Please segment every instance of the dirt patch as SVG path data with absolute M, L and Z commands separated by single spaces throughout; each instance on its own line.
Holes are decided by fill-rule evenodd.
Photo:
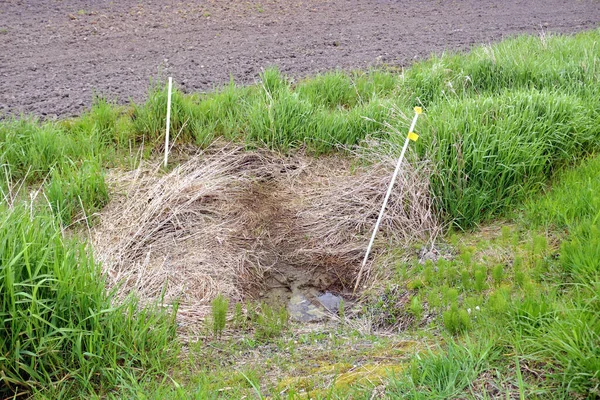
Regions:
M 93 233 L 96 255 L 102 260 L 110 285 L 120 285 L 119 293 L 122 297 L 134 291 L 145 301 L 154 301 L 164 295 L 167 302 L 181 299 L 180 320 L 193 323 L 208 312 L 210 301 L 220 292 L 235 301 L 251 298 L 284 305 L 297 295 L 314 302 L 324 292 L 350 293 L 394 165 L 394 159 L 379 155 L 372 165 L 350 168 L 350 160 L 340 156 L 313 158 L 299 155 L 284 156 L 268 151 L 247 151 L 226 145 L 193 157 L 168 174 L 162 175 L 157 168 L 144 167 L 128 173 L 119 172 L 112 175 L 115 198 L 102 212 L 99 224 Z M 377 248 L 391 241 L 399 247 L 417 239 L 424 239 L 440 230 L 433 215 L 428 192 L 428 171 L 426 166 L 412 167 L 407 164 L 392 196 Z
M 0 113 L 31 113 L 47 116 L 67 116 L 79 113 L 91 104 L 93 91 L 124 102 L 144 100 L 150 77 L 171 75 L 184 91 L 203 91 L 228 82 L 232 76 L 239 83 L 254 82 L 262 68 L 275 64 L 286 73 L 298 77 L 336 68 L 361 68 L 382 63 L 405 66 L 417 59 L 447 50 L 464 50 L 476 43 L 496 41 L 508 36 L 522 33 L 557 32 L 569 33 L 596 27 L 600 19 L 600 3 L 596 0 L 567 1 L 559 0 L 464 0 L 460 1 L 358 0 L 254 0 L 247 1 L 203 0 L 188 2 L 167 2 L 160 0 L 79 0 L 67 1 L 45 0 L 1 0 L 0 5 Z
M 308 265 L 292 256 L 298 248 L 304 245 L 305 238 L 301 237 L 300 231 L 297 225 L 296 212 L 293 201 L 289 196 L 289 191 L 282 187 L 280 182 L 271 178 L 265 181 L 253 183 L 246 193 L 241 193 L 242 197 L 233 200 L 242 206 L 238 212 L 246 215 L 245 223 L 236 234 L 241 235 L 253 242 L 259 238 L 259 243 L 252 244 L 260 246 L 263 254 L 259 261 L 261 265 L 266 267 L 260 281 L 248 282 L 245 286 L 246 293 L 252 297 L 259 298 L 276 305 L 287 304 L 294 293 L 301 291 L 307 292 L 314 296 L 321 290 L 332 290 L 332 286 L 337 282 L 337 290 L 344 290 L 344 283 L 349 277 L 345 279 L 335 279 L 330 273 L 325 262 L 318 265 Z

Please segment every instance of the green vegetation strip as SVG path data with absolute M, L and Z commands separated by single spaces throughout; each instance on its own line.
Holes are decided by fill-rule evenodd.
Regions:
M 158 308 L 138 309 L 135 299 L 129 299 L 119 306 L 113 304 L 111 296 L 106 291 L 100 270 L 84 245 L 63 238 L 59 225 L 52 214 L 38 208 L 33 217 L 27 205 L 17 205 L 10 209 L 0 203 L 0 382 L 0 396 L 9 398 L 12 391 L 43 390 L 72 397 L 84 390 L 92 392 L 113 388 L 121 384 L 134 383 L 145 376 L 161 373 L 177 354 L 173 317 Z
M 520 37 L 458 55 L 443 55 L 415 65 L 405 71 L 334 72 L 296 82 L 271 69 L 263 73 L 259 84 L 242 88 L 233 84 L 211 93 L 187 95 L 175 90 L 170 128 L 176 143 L 206 146 L 218 138 L 291 152 L 302 147 L 317 155 L 377 140 L 386 143 L 404 139 L 389 135 L 389 127 L 405 129 L 413 105 L 423 105 L 426 117 L 420 124 L 415 156 L 434 165 L 430 186 L 439 213 L 458 230 L 468 230 L 502 217 L 517 216 L 517 232 L 503 228 L 499 246 L 510 255 L 498 258 L 478 256 L 479 251 L 457 241 L 458 258 L 420 266 L 404 263 L 399 273 L 412 295 L 409 305 L 398 305 L 393 313 L 409 312 L 417 322 L 429 311 L 438 325 L 459 338 L 412 365 L 410 374 L 399 376 L 392 386 L 399 396 L 443 398 L 461 393 L 492 366 L 516 379 L 519 394 L 547 385 L 567 396 L 576 393 L 593 396 L 598 390 L 599 241 L 598 158 L 593 157 L 600 145 L 600 29 L 572 36 Z M 163 144 L 167 91 L 155 86 L 144 104 L 122 107 L 98 98 L 89 112 L 73 120 L 43 123 L 33 119 L 6 119 L 0 122 L 1 207 L 0 212 L 0 395 L 45 390 L 57 396 L 83 392 L 104 394 L 123 386 L 136 385 L 147 376 L 164 376 L 173 362 L 175 321 L 157 308 L 138 307 L 133 298 L 117 308 L 87 248 L 63 237 L 63 228 L 84 220 L 109 202 L 103 169 L 117 165 L 133 166 L 133 154 L 149 155 Z M 492 338 L 472 347 L 461 335 Z M 497 360 L 498 350 L 511 355 L 512 369 Z M 223 305 L 214 306 L 221 310 L 214 333 L 223 333 Z M 549 182 L 554 182 L 554 190 L 541 197 Z M 580 169 L 563 172 L 585 159 Z M 465 369 L 463 376 L 450 373 L 457 368 Z M 475 321 L 475 308 L 485 309 Z
M 449 235 L 451 246 L 459 251 L 450 260 L 442 259 L 421 265 L 416 260 L 398 265 L 394 285 L 400 285 L 411 293 L 411 299 L 407 304 L 390 307 L 395 313 L 384 313 L 386 318 L 408 314 L 413 316 L 418 324 L 428 315 L 437 315 L 434 326 L 442 325 L 450 336 L 445 339 L 449 342 L 414 360 L 406 374 L 392 380 L 393 390 L 407 398 L 448 398 L 487 391 L 486 384 L 497 387 L 502 396 L 554 398 L 595 397 L 600 387 L 600 196 L 600 157 L 596 156 L 585 161 L 576 168 L 561 172 L 548 193 L 528 201 L 514 223 L 496 226 L 490 233 L 462 234 Z M 381 305 L 374 310 L 382 313 Z

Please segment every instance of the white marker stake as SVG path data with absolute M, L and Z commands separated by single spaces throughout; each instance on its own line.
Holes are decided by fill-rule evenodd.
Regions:
M 390 183 L 376 223 L 360 270 L 356 282 L 354 289 L 355 293 L 360 283 L 361 278 L 373 245 L 377 233 L 381 222 L 390 196 L 402 162 L 410 140 L 416 141 L 418 137 L 414 130 L 418 117 L 422 112 L 421 107 L 414 107 L 415 115 L 413 119 L 407 136 Z
M 169 77 L 168 82 L 168 95 L 167 108 L 166 125 L 165 148 L 164 167 L 167 167 L 169 147 L 169 142 L 170 120 L 171 104 L 172 82 L 172 77 Z

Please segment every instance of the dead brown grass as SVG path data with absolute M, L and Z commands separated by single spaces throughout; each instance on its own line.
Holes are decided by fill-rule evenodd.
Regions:
M 115 192 L 112 203 L 102 211 L 100 222 L 92 234 L 95 252 L 103 263 L 110 285 L 119 285 L 118 293 L 122 297 L 134 291 L 143 301 L 154 301 L 163 295 L 167 303 L 179 298 L 181 304 L 178 316 L 181 322 L 192 322 L 207 313 L 210 300 L 220 293 L 236 301 L 266 289 L 267 277 L 279 274 L 283 285 L 308 285 L 325 289 L 333 285 L 339 288 L 351 286 L 363 255 L 395 162 L 394 158 L 383 156 L 371 160 L 368 166 L 352 166 L 349 158 L 341 156 L 314 158 L 303 155 L 285 156 L 269 151 L 248 151 L 229 145 L 221 145 L 189 158 L 168 174 L 161 173 L 159 165 L 145 165 L 131 172 L 113 171 L 110 182 Z M 406 164 L 390 201 L 376 249 L 389 240 L 400 246 L 417 239 L 425 239 L 438 230 L 429 199 L 427 169 L 422 166 L 416 169 Z

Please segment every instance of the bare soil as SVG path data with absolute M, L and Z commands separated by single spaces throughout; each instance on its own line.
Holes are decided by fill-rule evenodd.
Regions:
M 183 2 L 167 0 L 0 0 L 0 116 L 8 114 L 31 113 L 49 118 L 76 115 L 89 106 L 95 92 L 124 102 L 143 100 L 151 78 L 173 77 L 184 91 L 204 91 L 226 83 L 232 78 L 238 83 L 254 82 L 263 67 L 278 65 L 283 72 L 298 77 L 336 68 L 350 69 L 385 64 L 404 66 L 416 59 L 447 50 L 465 50 L 475 43 L 484 43 L 527 32 L 575 32 L 596 27 L 600 21 L 600 2 L 596 0 L 303 0 L 202 0 Z

